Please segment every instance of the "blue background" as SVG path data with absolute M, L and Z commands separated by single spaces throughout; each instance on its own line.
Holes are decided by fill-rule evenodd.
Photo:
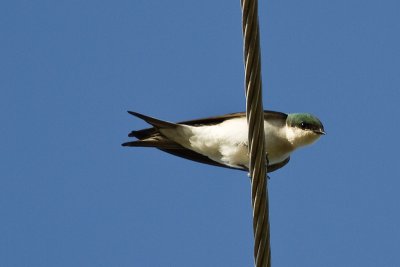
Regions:
M 146 124 L 127 114 L 128 109 L 172 121 L 179 121 L 245 110 L 240 1 L 187 0 L 183 1 L 138 0 L 96 1 L 29 1 L 16 0 L 0 2 L 0 89 L 1 148 L 0 211 L 0 266 L 253 266 L 252 218 L 249 180 L 246 173 L 198 164 L 150 149 L 121 147 L 130 130 L 144 128 Z M 272 266 L 400 266 L 399 162 L 400 36 L 399 1 L 324 0 L 284 1 L 260 1 L 260 17 L 265 109 L 287 112 L 311 112 L 322 120 L 328 133 L 314 145 L 296 152 L 286 167 L 272 174 L 269 183 L 272 256 Z

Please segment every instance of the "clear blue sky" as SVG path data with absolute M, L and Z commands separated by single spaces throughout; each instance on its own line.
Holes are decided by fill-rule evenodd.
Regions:
M 146 127 L 144 123 L 127 114 L 125 110 L 133 110 L 171 121 L 178 121 L 245 110 L 240 1 L 187 0 L 183 1 L 138 0 L 132 1 L 31 1 L 13 0 L 0 3 L 0 89 L 1 148 L 0 209 L 0 266 L 253 266 L 252 222 L 249 179 L 243 172 L 202 165 L 164 154 L 154 149 L 134 149 L 120 147 L 130 130 Z M 319 0 L 285 1 L 260 1 L 260 16 L 265 109 L 287 112 L 311 112 L 322 120 L 328 134 L 312 146 L 297 152 L 285 168 L 272 174 L 269 182 L 272 255 L 273 266 L 400 266 L 400 194 L 399 146 L 400 52 L 400 2 L 395 0 L 372 1 L 350 0 L 324 1 Z

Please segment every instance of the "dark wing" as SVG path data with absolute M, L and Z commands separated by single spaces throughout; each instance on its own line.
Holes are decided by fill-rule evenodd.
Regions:
M 220 123 L 228 119 L 237 118 L 246 116 L 246 112 L 239 112 L 237 113 L 232 113 L 220 116 L 217 116 L 205 118 L 186 121 L 180 122 L 177 124 L 196 125 L 211 125 Z M 275 118 L 283 120 L 286 120 L 287 116 L 287 114 L 280 112 L 265 110 L 264 111 L 264 117 L 266 120 Z
M 217 116 L 199 119 L 184 121 L 175 124 L 181 124 L 194 126 L 199 125 L 209 125 L 218 124 L 228 119 L 234 118 L 238 118 L 246 116 L 246 112 L 240 112 L 236 113 L 233 113 L 220 116 Z M 142 130 L 133 131 L 127 136 L 132 137 L 137 137 L 138 139 L 142 139 L 153 134 L 159 132 L 155 127 L 151 128 L 147 128 Z M 280 112 L 264 110 L 264 118 L 267 120 L 276 118 L 276 121 L 286 121 L 287 114 Z M 143 115 L 139 114 L 140 113 L 128 112 L 136 117 L 138 113 L 143 120 Z M 155 118 L 150 118 L 153 119 Z
M 209 158 L 205 156 L 191 150 L 190 150 L 183 147 L 180 149 L 171 149 L 157 148 L 167 153 L 186 159 L 205 164 L 221 167 L 239 170 L 247 171 L 247 169 L 245 168 L 238 168 L 227 166 L 212 160 Z

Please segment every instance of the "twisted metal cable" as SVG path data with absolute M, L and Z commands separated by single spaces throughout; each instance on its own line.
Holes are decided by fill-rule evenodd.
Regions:
M 246 113 L 249 129 L 249 156 L 250 158 L 249 171 L 251 177 L 253 217 L 254 249 L 254 259 L 256 267 L 271 267 L 269 211 L 267 183 L 266 176 L 267 171 L 264 132 L 264 118 L 262 100 L 261 63 L 260 48 L 260 43 L 258 19 L 258 5 L 257 0 L 241 0 L 242 12 L 242 21 L 244 44 L 244 50 L 246 94 Z

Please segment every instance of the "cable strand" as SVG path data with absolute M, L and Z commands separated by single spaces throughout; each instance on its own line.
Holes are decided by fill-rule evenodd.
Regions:
M 267 171 L 264 132 L 264 118 L 262 100 L 261 58 L 260 51 L 260 42 L 258 18 L 258 5 L 257 0 L 241 0 L 242 14 L 242 27 L 244 43 L 245 84 L 246 106 L 246 115 L 248 123 L 249 131 L 248 135 L 249 139 L 249 171 L 251 178 L 251 188 L 253 215 L 254 255 L 254 262 L 256 267 L 271 267 L 270 237 L 268 190 L 266 176 Z

